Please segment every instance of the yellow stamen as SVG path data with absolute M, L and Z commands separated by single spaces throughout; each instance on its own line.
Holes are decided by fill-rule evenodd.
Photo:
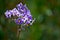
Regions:
M 20 20 L 17 21 L 20 22 Z

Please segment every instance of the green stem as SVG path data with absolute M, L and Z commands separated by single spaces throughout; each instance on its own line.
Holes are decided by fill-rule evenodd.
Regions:
M 21 28 L 22 27 L 18 26 L 17 31 L 17 39 L 19 40 L 20 32 L 21 32 Z

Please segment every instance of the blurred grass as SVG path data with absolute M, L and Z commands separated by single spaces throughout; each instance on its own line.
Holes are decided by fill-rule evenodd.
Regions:
M 30 9 L 31 13 L 33 16 L 33 18 L 37 18 L 36 19 L 33 25 L 28 27 L 31 27 L 29 28 L 25 29 L 29 31 L 22 31 L 20 35 L 20 40 L 60 40 L 60 0 L 0 0 L 0 26 L 1 28 L 0 29 L 3 29 L 1 30 L 0 31 L 0 40 L 17 40 L 16 37 L 16 27 L 17 25 L 13 22 L 12 21 L 5 18 L 4 13 L 7 9 L 14 9 L 12 8 L 16 7 L 17 4 L 21 2 L 24 4 L 26 3 L 27 7 Z M 11 36 L 12 35 L 14 36 Z

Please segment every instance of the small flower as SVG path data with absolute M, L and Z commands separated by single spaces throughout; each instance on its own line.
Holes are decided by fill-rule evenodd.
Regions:
M 26 16 L 25 15 L 22 19 L 24 23 L 28 20 L 28 17 Z
M 15 8 L 10 11 L 14 14 L 11 15 L 19 17 L 21 16 L 21 13 Z
M 18 9 L 22 8 L 23 4 L 21 3 L 17 5 L 17 8 L 20 8 Z
M 21 18 L 17 18 L 15 21 L 16 24 L 23 24 L 23 22 Z
M 23 13 L 27 11 L 27 9 L 26 5 L 24 5 L 21 3 L 17 5 L 17 10 L 18 8 L 19 12 Z
M 8 10 L 5 12 L 5 16 L 8 18 L 11 18 L 12 13 Z

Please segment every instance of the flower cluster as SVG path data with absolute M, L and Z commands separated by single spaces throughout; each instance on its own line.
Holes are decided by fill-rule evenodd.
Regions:
M 16 24 L 20 24 L 18 25 L 22 24 L 27 25 L 28 24 L 32 25 L 33 21 L 34 21 L 31 14 L 29 9 L 27 8 L 26 4 L 24 5 L 21 3 L 17 5 L 16 8 L 15 8 L 11 10 L 7 10 L 5 13 L 6 18 L 12 18 L 12 15 L 14 17 L 18 17 L 14 19 L 16 20 L 14 20 Z

